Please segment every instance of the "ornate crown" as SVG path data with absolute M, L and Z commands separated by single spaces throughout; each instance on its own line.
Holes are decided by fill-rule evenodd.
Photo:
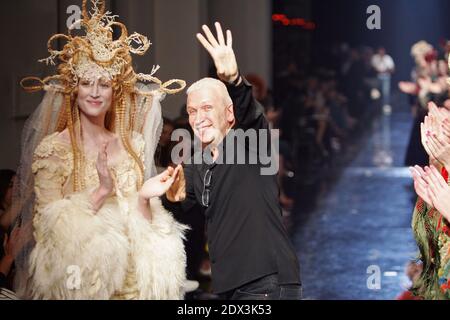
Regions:
M 58 65 L 58 74 L 42 79 L 34 77 L 24 78 L 21 82 L 22 87 L 28 91 L 49 90 L 55 90 L 67 93 L 77 86 L 79 79 L 86 78 L 92 80 L 103 77 L 109 80 L 114 80 L 131 89 L 137 81 L 157 83 L 163 92 L 174 93 L 181 91 L 185 86 L 185 81 L 176 79 L 163 83 L 157 78 L 153 76 L 160 66 L 153 66 L 150 74 L 135 73 L 131 65 L 131 54 L 145 55 L 151 44 L 147 37 L 137 33 L 129 35 L 125 25 L 116 21 L 117 16 L 105 10 L 105 0 L 90 0 L 92 7 L 88 13 L 88 0 L 83 0 L 82 7 L 82 18 L 70 26 L 67 34 L 55 34 L 48 40 L 48 49 L 50 56 L 38 62 L 44 62 L 48 65 Z M 53 45 L 57 39 L 65 41 L 62 51 L 54 49 Z M 113 39 L 113 27 L 119 27 L 120 35 L 117 39 Z M 85 35 L 77 36 L 72 35 L 77 28 L 85 32 Z M 173 89 L 168 87 L 176 82 L 180 87 Z M 34 82 L 34 84 L 24 85 L 29 82 Z

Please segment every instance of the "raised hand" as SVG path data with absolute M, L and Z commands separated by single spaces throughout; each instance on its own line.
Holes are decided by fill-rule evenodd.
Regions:
M 427 154 L 433 159 L 435 159 L 431 151 L 428 146 L 428 138 L 431 133 L 431 132 L 429 128 L 426 124 L 426 121 L 425 123 L 421 123 L 420 127 L 421 133 L 421 142 Z M 427 118 L 428 117 L 425 117 L 425 121 Z
M 447 117 L 446 113 L 445 113 L 433 102 L 429 102 L 428 105 L 428 109 L 429 113 L 433 118 L 437 120 L 438 123 L 443 123 L 443 122 Z M 441 129 L 439 128 L 438 128 L 439 130 Z
M 435 134 L 429 134 L 427 142 L 428 148 L 432 154 L 435 159 L 446 168 L 450 168 L 450 143 L 447 139 L 443 139 L 437 135 Z
M 450 188 L 447 183 L 435 167 L 431 166 L 432 167 L 426 167 L 425 170 L 426 174 L 424 178 L 428 185 L 428 189 L 427 187 L 429 197 L 432 202 L 433 207 L 437 209 L 449 222 L 450 220 Z
M 144 183 L 139 192 L 140 198 L 147 200 L 149 200 L 154 197 L 159 197 L 167 192 L 174 182 L 182 166 L 177 166 L 176 170 L 175 168 L 170 167 L 160 174 L 154 177 L 149 179 Z
M 232 35 L 230 30 L 227 30 L 226 34 L 227 38 L 225 43 L 224 35 L 220 23 L 216 22 L 215 25 L 217 33 L 217 40 L 214 36 L 208 26 L 204 25 L 202 26 L 205 36 L 200 33 L 197 34 L 197 38 L 210 55 L 214 61 L 219 79 L 228 83 L 233 83 L 239 76 L 239 72 L 235 54 L 232 47 Z
M 418 166 L 414 166 L 416 167 L 410 167 L 410 169 L 414 182 L 414 188 L 416 192 L 416 194 L 430 206 L 433 206 L 432 200 L 429 196 L 428 191 L 428 184 L 424 178 L 426 175 L 425 171 L 420 167 Z
M 104 143 L 101 150 L 99 151 L 97 159 L 96 167 L 99 179 L 100 187 L 101 191 L 105 194 L 109 194 L 113 191 L 114 187 L 114 183 L 112 175 L 108 166 L 108 156 L 107 151 L 108 143 Z

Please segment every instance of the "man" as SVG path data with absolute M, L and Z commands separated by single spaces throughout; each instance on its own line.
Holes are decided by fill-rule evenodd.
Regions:
M 381 85 L 383 100 L 383 107 L 389 109 L 390 101 L 391 79 L 391 75 L 394 71 L 395 67 L 394 61 L 393 61 L 392 57 L 387 54 L 385 48 L 380 47 L 377 53 L 372 58 L 372 65 L 378 75 L 379 80 Z
M 206 217 L 209 252 L 212 266 L 212 279 L 213 291 L 225 299 L 301 299 L 301 290 L 298 260 L 282 223 L 281 210 L 278 200 L 279 194 L 276 173 L 264 176 L 261 163 L 230 164 L 229 160 L 235 160 L 243 149 L 247 158 L 255 149 L 270 148 L 269 144 L 261 147 L 236 145 L 237 153 L 225 146 L 226 139 L 233 141 L 233 129 L 254 130 L 268 129 L 268 124 L 263 113 L 263 107 L 252 97 L 252 88 L 244 78 L 240 76 L 232 44 L 232 34 L 228 30 L 226 43 L 220 24 L 216 22 L 217 40 L 207 26 L 202 26 L 206 37 L 197 33 L 197 38 L 213 58 L 219 79 L 205 78 L 193 84 L 187 91 L 187 109 L 190 124 L 204 151 L 211 155 L 213 161 L 206 163 L 184 165 L 185 184 L 181 173 L 166 196 L 169 201 L 180 200 L 180 195 L 185 187 L 185 198 L 181 205 L 186 211 L 196 203 L 200 204 Z

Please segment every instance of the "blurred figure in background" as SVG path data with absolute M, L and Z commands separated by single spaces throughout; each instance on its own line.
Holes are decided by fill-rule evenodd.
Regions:
M 377 52 L 372 58 L 372 65 L 377 72 L 381 87 L 383 103 L 383 107 L 387 109 L 390 104 L 391 80 L 391 76 L 395 69 L 395 65 L 393 60 L 391 56 L 387 54 L 385 48 L 380 47 Z

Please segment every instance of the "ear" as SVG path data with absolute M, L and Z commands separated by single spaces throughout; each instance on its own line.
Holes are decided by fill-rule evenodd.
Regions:
M 231 104 L 227 107 L 226 108 L 226 118 L 228 123 L 230 123 L 234 124 L 235 120 L 234 112 L 234 108 L 233 104 Z

